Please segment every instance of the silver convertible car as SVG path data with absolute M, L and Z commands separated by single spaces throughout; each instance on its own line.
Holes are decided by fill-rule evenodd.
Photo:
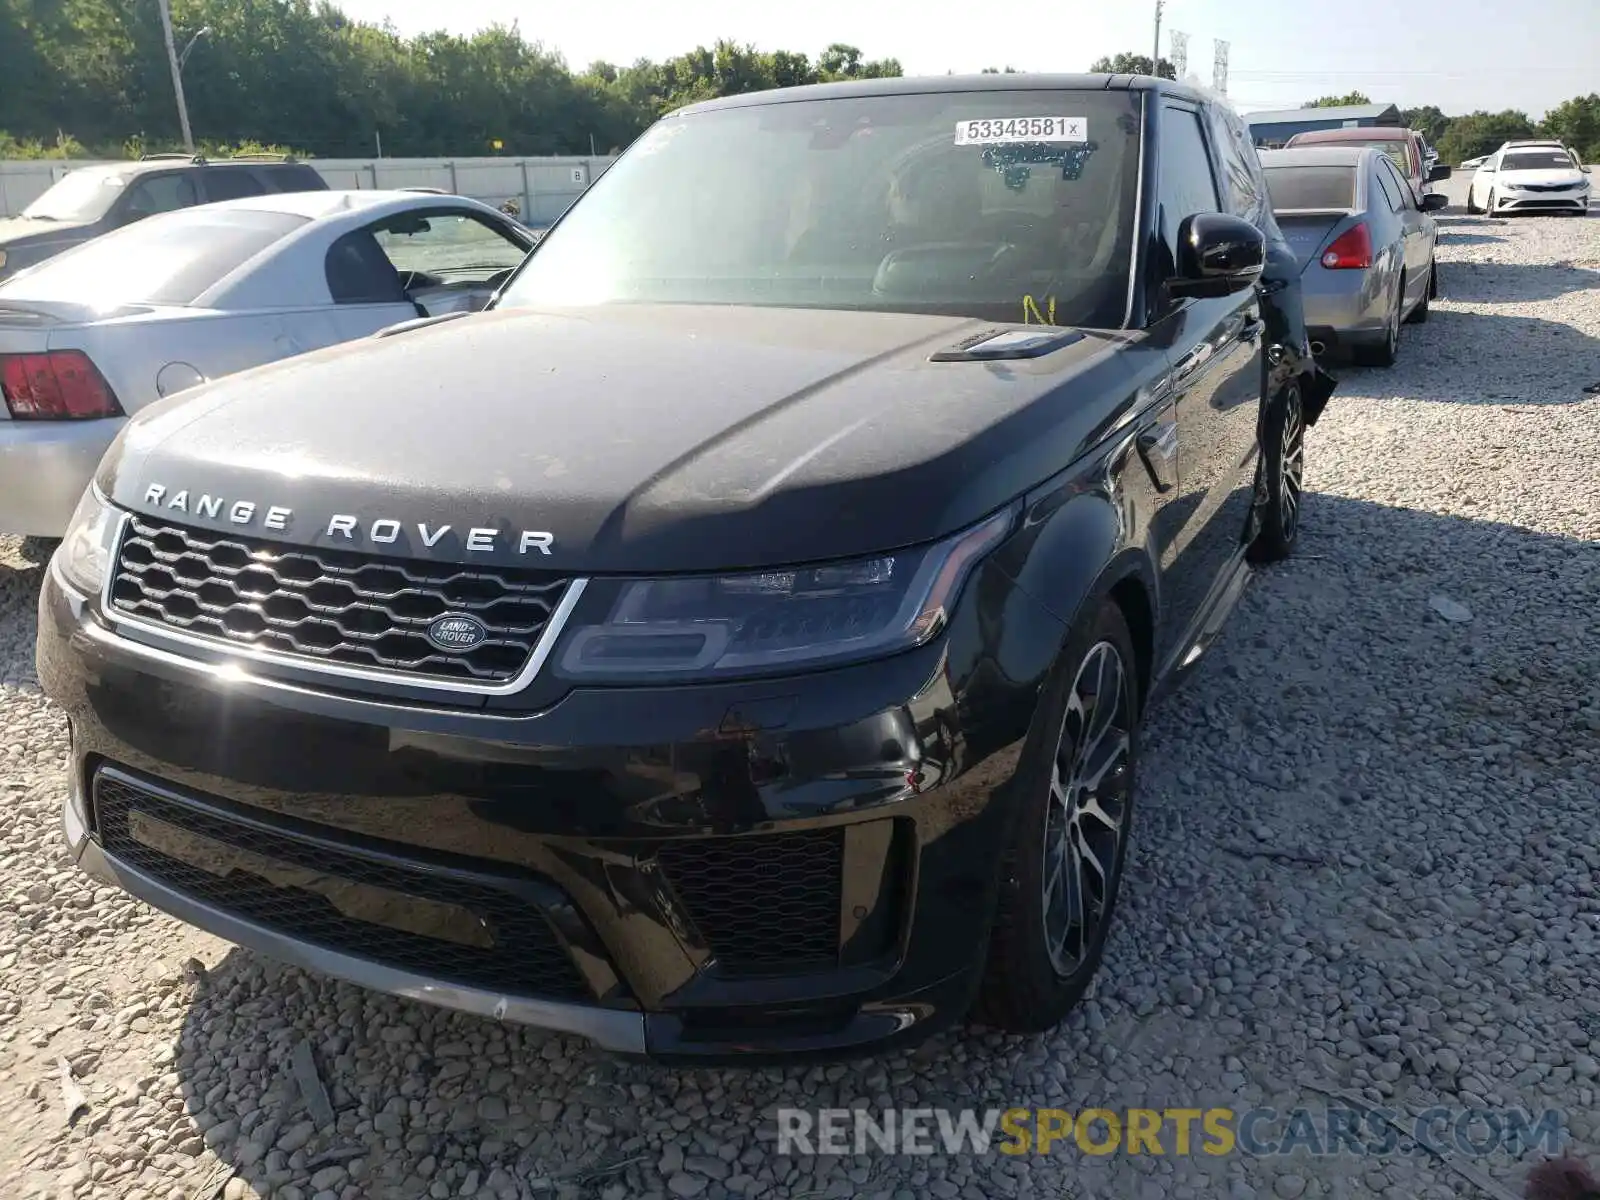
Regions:
M 1388 367 L 1396 361 L 1402 323 L 1426 321 L 1438 285 L 1435 251 L 1438 227 L 1430 214 L 1447 205 L 1443 194 L 1418 195 L 1383 152 L 1375 148 L 1326 146 L 1260 152 L 1277 221 L 1301 265 L 1306 324 L 1314 353 L 1352 358 L 1357 364 Z
M 324 191 L 257 196 L 156 215 L 65 252 L 0 283 L 0 534 L 59 537 L 102 455 L 131 414 L 146 404 L 214 378 L 367 335 L 408 320 L 481 308 L 534 244 L 533 233 L 487 205 L 462 197 L 403 191 Z

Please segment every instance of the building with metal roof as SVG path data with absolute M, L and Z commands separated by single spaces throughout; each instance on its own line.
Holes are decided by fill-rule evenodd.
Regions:
M 1365 105 L 1268 111 L 1245 114 L 1244 119 L 1250 127 L 1252 136 L 1258 146 L 1281 146 L 1294 134 L 1327 129 L 1363 127 L 1402 127 L 1404 123 L 1399 108 L 1393 104 Z

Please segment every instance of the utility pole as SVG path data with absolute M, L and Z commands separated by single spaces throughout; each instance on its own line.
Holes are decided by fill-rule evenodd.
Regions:
M 1154 45 L 1152 56 L 1152 76 L 1159 77 L 1159 63 L 1160 33 L 1162 16 L 1165 0 L 1156 0 L 1155 11 L 1155 22 Z
M 178 109 L 182 136 L 186 152 L 193 154 L 194 146 L 181 77 L 181 70 L 174 40 L 169 4 L 169 0 L 158 0 L 168 58 Z

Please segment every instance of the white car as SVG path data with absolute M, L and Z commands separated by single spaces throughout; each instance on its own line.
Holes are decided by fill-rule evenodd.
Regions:
M 365 336 L 407 320 L 480 309 L 535 245 L 531 232 L 487 205 L 462 197 L 403 191 L 325 191 L 257 196 L 153 216 L 58 255 L 0 284 L 0 534 L 59 537 L 103 454 L 131 413 L 160 398 L 224 375 Z
M 1589 175 L 1576 164 L 1571 154 L 1557 143 L 1543 146 L 1515 146 L 1503 149 L 1488 157 L 1475 173 L 1467 195 L 1466 208 L 1469 213 L 1487 212 L 1491 217 L 1528 212 L 1560 212 L 1584 215 L 1589 209 L 1591 186 Z
M 1568 155 L 1571 159 L 1574 165 L 1582 169 L 1583 165 L 1577 151 L 1556 139 L 1530 139 L 1528 140 L 1514 140 L 1503 142 L 1499 148 L 1500 153 L 1515 149 L 1544 148 L 1559 150 Z

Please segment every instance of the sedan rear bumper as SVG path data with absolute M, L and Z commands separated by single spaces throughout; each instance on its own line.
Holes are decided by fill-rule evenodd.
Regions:
M 1313 262 L 1302 276 L 1306 327 L 1315 353 L 1319 356 L 1338 356 L 1357 345 L 1374 345 L 1382 342 L 1386 332 L 1388 290 L 1383 285 L 1381 275 L 1373 270 L 1328 270 Z
M 125 418 L 76 421 L 22 421 L 0 420 L 0 481 L 0 534 L 41 537 L 60 537 L 105 452 L 125 423 Z

